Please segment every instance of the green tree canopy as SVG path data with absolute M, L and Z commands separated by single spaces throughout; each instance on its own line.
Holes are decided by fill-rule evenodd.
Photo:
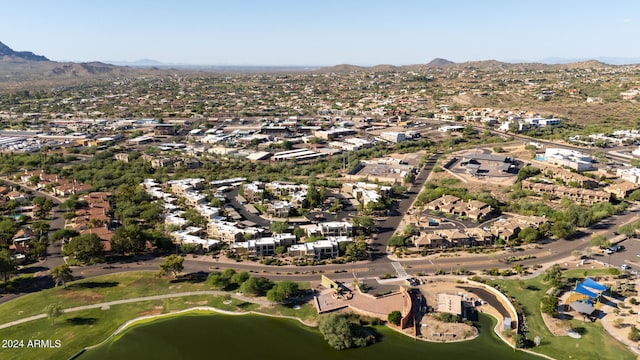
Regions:
M 4 278 L 4 284 L 5 290 L 7 285 L 9 275 L 16 270 L 17 265 L 8 248 L 2 248 L 0 251 L 0 273 L 2 273 Z
M 547 314 L 555 318 L 558 314 L 558 300 L 556 296 L 554 296 L 547 294 L 542 299 L 542 312 Z
M 388 314 L 388 321 L 393 324 L 397 326 L 400 325 L 401 319 L 402 319 L 402 315 L 400 311 L 394 310 Z
M 66 289 L 66 282 L 73 280 L 72 270 L 68 264 L 61 264 L 51 270 L 51 275 L 55 283 L 56 288 L 61 282 Z
M 287 222 L 283 222 L 273 221 L 270 226 L 271 233 L 272 232 L 277 234 L 281 234 L 286 232 L 289 226 Z
M 544 274 L 543 280 L 549 283 L 554 287 L 558 287 L 562 286 L 563 283 L 561 270 L 559 265 L 558 264 L 554 264 L 554 265 L 547 269 Z
M 129 253 L 137 254 L 145 250 L 146 244 L 146 239 L 140 227 L 134 223 L 125 223 L 125 225 L 118 227 L 115 231 L 111 241 L 113 251 L 123 255 Z
M 271 289 L 267 291 L 266 295 L 268 300 L 272 302 L 280 303 L 292 297 L 297 295 L 299 291 L 299 287 L 298 283 L 291 281 L 287 280 L 283 280 L 276 283 Z
M 272 281 L 266 278 L 262 277 L 250 277 L 241 284 L 239 290 L 246 295 L 251 296 L 261 296 L 265 295 L 267 291 L 271 289 L 274 285 Z
M 69 256 L 69 255 L 84 263 L 94 263 L 102 256 L 103 248 L 100 238 L 95 233 L 89 233 L 72 238 L 68 243 L 64 245 L 64 254 Z
M 62 307 L 58 304 L 51 304 L 47 306 L 46 306 L 44 310 L 44 311 L 47 315 L 47 316 L 51 321 L 52 325 L 56 324 L 55 323 L 56 318 L 60 317 L 63 313 Z
M 376 224 L 374 219 L 369 216 L 357 216 L 352 219 L 353 225 L 356 230 L 363 233 L 364 235 L 368 235 L 374 232 L 376 228 Z
M 174 277 L 177 277 L 178 273 L 182 271 L 183 267 L 184 257 L 173 254 L 166 257 L 163 262 L 159 265 L 160 269 L 159 271 L 159 275 L 163 276 L 169 273 L 172 273 Z
M 8 244 L 9 240 L 11 240 L 18 229 L 18 225 L 14 219 L 7 217 L 0 219 L 0 244 Z
M 338 350 L 342 350 L 355 347 L 364 347 L 371 343 L 375 342 L 375 337 L 358 330 L 360 330 L 359 325 L 349 321 L 346 314 L 331 313 L 326 315 L 321 315 L 319 319 L 319 329 L 330 346 Z

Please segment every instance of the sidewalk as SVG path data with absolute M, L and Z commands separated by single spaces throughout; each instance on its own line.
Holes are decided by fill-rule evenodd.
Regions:
M 107 308 L 113 305 L 125 304 L 145 301 L 166 299 L 179 297 L 203 295 L 208 295 L 221 296 L 230 293 L 223 291 L 194 291 L 192 292 L 188 292 L 141 297 L 119 300 L 88 305 L 65 309 L 63 311 L 64 313 L 68 313 L 99 308 Z M 47 318 L 46 313 L 37 315 L 17 320 L 4 324 L 0 324 L 0 329 L 2 329 L 28 322 L 40 319 Z M 251 298 L 237 294 L 231 294 L 232 297 L 243 301 L 254 303 L 264 306 L 268 306 L 272 303 L 259 298 Z

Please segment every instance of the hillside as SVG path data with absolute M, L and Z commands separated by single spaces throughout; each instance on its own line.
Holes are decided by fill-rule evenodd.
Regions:
M 15 51 L 8 46 L 1 42 L 0 43 L 0 61 L 18 61 L 22 60 L 33 61 L 49 61 L 49 59 L 44 56 L 34 54 L 33 52 L 27 51 Z

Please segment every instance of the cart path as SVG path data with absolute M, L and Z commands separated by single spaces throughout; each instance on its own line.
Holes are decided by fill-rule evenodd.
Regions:
M 137 302 L 157 300 L 180 297 L 184 297 L 202 295 L 207 295 L 222 296 L 230 293 L 223 291 L 212 291 L 197 291 L 177 293 L 132 298 L 81 306 L 71 308 L 63 309 L 63 313 L 68 313 L 99 308 L 108 307 L 114 305 L 133 303 Z M 20 324 L 40 319 L 46 318 L 47 314 L 40 314 L 9 322 L 4 324 L 0 324 L 0 329 L 6 328 Z M 272 305 L 273 304 L 261 298 L 251 298 L 241 295 L 235 294 L 231 294 L 232 297 L 243 301 L 254 303 L 264 306 Z

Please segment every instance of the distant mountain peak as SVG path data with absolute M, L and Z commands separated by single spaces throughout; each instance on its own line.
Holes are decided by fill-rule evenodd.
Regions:
M 456 63 L 449 60 L 440 58 L 435 58 L 425 65 L 427 66 L 432 67 L 442 67 L 452 65 L 453 65 Z
M 15 51 L 8 46 L 1 42 L 0 43 L 0 58 L 5 56 L 18 58 L 26 60 L 35 61 L 51 61 L 44 56 L 34 54 L 33 52 L 25 51 Z

